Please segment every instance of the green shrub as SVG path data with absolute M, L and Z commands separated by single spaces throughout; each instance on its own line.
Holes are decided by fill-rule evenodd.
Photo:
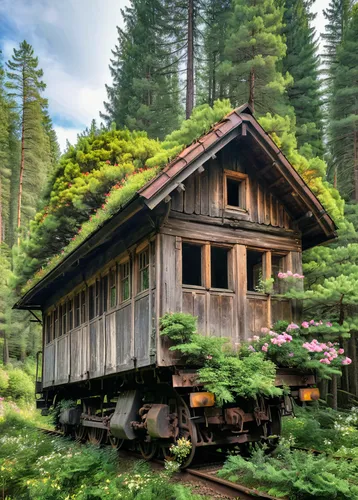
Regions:
M 8 376 L 7 372 L 0 367 L 0 396 L 3 396 L 5 393 L 8 387 L 9 376 Z
M 22 399 L 27 402 L 31 402 L 34 398 L 34 384 L 29 375 L 18 367 L 9 371 L 8 374 L 9 378 L 8 383 L 8 388 L 5 395 L 15 400 Z
M 291 451 L 288 445 L 280 445 L 276 451 L 276 457 L 268 456 L 263 449 L 256 449 L 250 458 L 246 459 L 240 456 L 233 456 L 229 457 L 223 468 L 218 474 L 222 478 L 257 488 L 272 495 L 280 498 L 284 497 L 290 499 L 310 499 L 323 500 L 329 498 L 342 499 L 349 499 L 358 498 L 358 462 L 348 462 L 344 460 L 337 460 L 324 455 L 315 456 L 312 454 L 297 450 Z

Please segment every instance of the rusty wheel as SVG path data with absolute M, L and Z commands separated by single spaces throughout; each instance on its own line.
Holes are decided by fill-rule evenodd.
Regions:
M 93 445 L 98 446 L 99 446 L 103 443 L 105 436 L 106 432 L 105 429 L 97 428 L 93 427 L 89 427 L 88 430 L 88 442 Z
M 75 439 L 75 440 L 79 442 L 83 442 L 86 440 L 87 436 L 87 428 L 81 425 L 81 424 L 77 426 L 76 425 L 74 433 Z
M 174 442 L 168 444 L 168 442 L 161 446 L 161 452 L 164 459 L 169 460 L 175 459 L 170 451 L 170 447 L 177 442 L 178 438 L 185 438 L 191 442 L 191 449 L 189 454 L 185 458 L 181 464 L 181 468 L 187 468 L 191 463 L 195 455 L 197 442 L 197 430 L 195 425 L 191 419 L 190 411 L 184 400 L 180 397 L 177 397 L 176 405 L 176 409 L 175 413 L 177 414 L 178 422 L 178 429 L 177 436 Z
M 140 452 L 145 460 L 151 460 L 157 454 L 158 450 L 158 444 L 155 442 L 151 441 L 147 442 L 146 441 L 142 441 L 138 443 Z
M 72 430 L 70 426 L 66 424 L 60 424 L 60 429 L 66 437 L 71 436 L 72 432 Z
M 124 443 L 124 439 L 121 439 L 116 437 L 109 433 L 108 434 L 108 441 L 112 448 L 116 449 L 120 449 L 123 445 Z

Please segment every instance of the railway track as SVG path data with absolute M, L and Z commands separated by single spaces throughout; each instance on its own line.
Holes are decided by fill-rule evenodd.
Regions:
M 187 482 L 198 485 L 203 485 L 207 490 L 211 490 L 225 498 L 233 498 L 245 500 L 251 500 L 252 498 L 270 500 L 282 500 L 259 491 L 218 477 L 217 472 L 222 468 L 223 460 L 212 463 L 206 463 L 188 468 L 180 472 L 180 481 Z M 37 428 L 42 433 L 51 436 L 64 437 L 63 432 L 44 428 Z M 120 453 L 123 458 L 128 457 L 135 458 L 144 460 L 140 454 L 133 452 L 120 449 Z M 164 466 L 164 462 L 154 458 L 151 462 L 160 471 Z

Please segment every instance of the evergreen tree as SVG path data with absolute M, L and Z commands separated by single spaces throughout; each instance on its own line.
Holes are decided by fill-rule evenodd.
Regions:
M 333 78 L 332 87 L 332 94 L 330 104 L 330 121 L 328 129 L 331 158 L 331 163 L 336 172 L 338 188 L 344 197 L 358 202 L 358 5 L 353 7 L 352 16 L 341 43 L 337 49 L 336 60 L 332 73 Z
M 50 142 L 44 126 L 44 108 L 46 108 L 46 101 L 42 98 L 41 93 L 45 88 L 45 84 L 41 79 L 44 72 L 38 68 L 38 58 L 34 56 L 33 48 L 24 40 L 18 50 L 14 48 L 14 54 L 7 64 L 8 70 L 7 74 L 8 78 L 6 85 L 9 90 L 9 97 L 15 100 L 21 117 L 21 160 L 16 184 L 12 182 L 12 189 L 17 191 L 16 224 L 18 235 L 18 243 L 20 236 L 20 229 L 23 225 L 23 219 L 29 221 L 34 214 L 36 205 L 42 188 L 46 180 L 51 163 Z
M 126 29 L 117 28 L 118 34 L 118 44 L 112 52 L 113 56 L 110 67 L 113 82 L 113 86 L 106 86 L 108 97 L 108 102 L 104 103 L 106 114 L 101 114 L 108 126 L 114 121 L 118 127 L 127 127 L 131 130 L 137 129 L 147 131 L 150 137 L 163 139 L 166 134 L 177 127 L 180 113 L 180 97 L 178 75 L 178 58 L 174 49 L 171 51 L 172 43 L 169 38 L 166 25 L 160 20 L 168 15 L 161 0 L 131 0 L 131 4 L 122 13 Z
M 287 48 L 287 52 L 282 62 L 283 73 L 290 73 L 293 78 L 293 84 L 289 86 L 287 91 L 289 102 L 293 107 L 296 115 L 296 134 L 299 147 L 305 145 L 305 154 L 312 156 L 323 156 L 322 132 L 322 106 L 319 73 L 318 45 L 315 36 L 315 30 L 310 26 L 315 17 L 310 10 L 315 0 L 285 0 L 284 21 L 284 32 Z
M 199 70 L 199 78 L 197 84 L 197 101 L 207 103 L 212 106 L 215 100 L 224 96 L 223 82 L 218 77 L 218 69 L 220 65 L 224 60 L 225 41 L 231 12 L 231 0 L 223 0 L 219 2 L 215 0 L 207 0 L 203 12 L 204 25 L 203 28 L 203 62 Z
M 289 74 L 283 75 L 279 70 L 278 65 L 286 53 L 286 46 L 281 35 L 283 27 L 283 7 L 278 5 L 274 0 L 263 0 L 259 2 L 252 0 L 233 0 L 233 13 L 230 18 L 225 48 L 226 60 L 221 64 L 220 71 L 222 84 L 226 86 L 228 96 L 234 106 L 248 102 L 255 111 L 261 114 L 268 111 L 285 115 L 288 111 L 286 93 L 286 86 L 293 81 Z

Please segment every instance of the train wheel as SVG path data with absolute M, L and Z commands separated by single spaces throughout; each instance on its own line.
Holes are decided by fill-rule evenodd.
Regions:
M 190 411 L 184 400 L 180 397 L 177 397 L 176 412 L 178 416 L 178 434 L 176 442 L 178 438 L 182 438 L 186 439 L 191 442 L 191 448 L 190 453 L 186 456 L 181 464 L 181 468 L 187 468 L 192 462 L 196 452 L 197 438 L 197 432 L 195 424 L 192 422 L 191 418 Z M 177 444 L 176 443 L 167 443 L 161 446 L 161 451 L 162 455 L 165 460 L 173 460 L 174 457 L 170 450 L 170 446 Z
M 75 427 L 74 436 L 75 434 L 75 440 L 79 442 L 83 442 L 86 440 L 87 436 L 87 428 L 81 425 L 79 425 Z
M 69 425 L 65 424 L 60 424 L 60 429 L 66 437 L 71 436 L 71 427 Z
M 116 437 L 111 434 L 108 434 L 108 440 L 111 447 L 115 449 L 119 449 L 123 446 L 124 442 L 124 439 L 121 439 Z
M 268 446 L 268 451 L 269 453 L 275 450 L 278 444 L 281 433 L 282 427 L 282 422 L 281 411 L 279 407 L 275 406 L 270 407 L 271 420 L 264 425 L 264 438 L 263 442 Z
M 150 441 L 148 442 L 142 441 L 137 445 L 139 445 L 139 449 L 142 455 L 145 460 L 151 460 L 157 454 L 158 450 L 158 445 L 156 442 Z
M 88 442 L 93 445 L 98 446 L 99 446 L 103 443 L 105 436 L 106 432 L 105 429 L 97 428 L 93 427 L 89 427 L 88 430 Z

